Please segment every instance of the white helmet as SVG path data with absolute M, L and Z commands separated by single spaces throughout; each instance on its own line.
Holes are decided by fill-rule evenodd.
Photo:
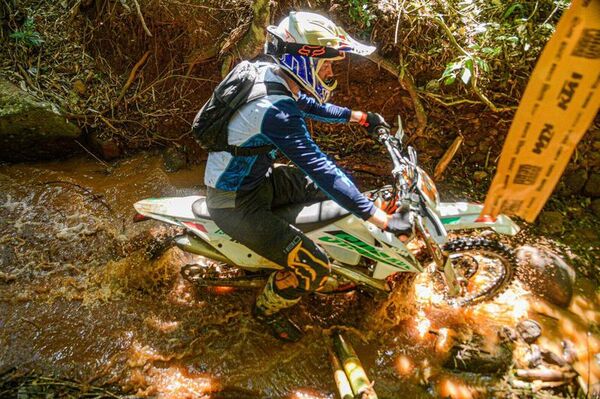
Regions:
M 278 65 L 290 73 L 295 80 L 321 103 L 326 102 L 337 85 L 337 81 L 325 82 L 319 77 L 318 73 L 325 60 L 336 60 L 343 59 L 346 53 L 352 53 L 364 56 L 371 54 L 375 49 L 375 47 L 363 45 L 352 38 L 340 27 L 328 19 L 318 14 L 306 12 L 290 12 L 289 16 L 284 19 L 278 26 L 269 26 L 265 49 L 265 53 L 272 56 Z

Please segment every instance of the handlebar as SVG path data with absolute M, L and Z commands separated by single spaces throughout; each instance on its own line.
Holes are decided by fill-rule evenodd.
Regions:
M 397 135 L 392 135 L 390 129 L 384 126 L 380 126 L 376 127 L 374 132 L 377 136 L 377 140 L 384 145 L 393 163 L 393 167 L 392 174 L 396 181 L 395 185 L 399 192 L 401 200 L 412 200 L 412 194 L 416 181 L 416 177 L 418 173 L 417 166 L 417 158 L 416 153 L 412 147 L 408 146 L 408 154 L 404 156 L 402 154 L 403 149 L 402 140 L 404 134 L 401 124 Z

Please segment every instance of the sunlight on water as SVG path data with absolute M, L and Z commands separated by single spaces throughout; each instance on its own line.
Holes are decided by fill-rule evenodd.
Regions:
M 302 390 L 297 390 L 291 393 L 287 398 L 288 399 L 332 399 L 336 397 L 330 394 L 329 395 L 321 393 L 315 392 L 313 390 L 307 389 L 300 389 Z
M 426 316 L 424 311 L 423 310 L 419 310 L 417 314 L 415 322 L 416 322 L 416 327 L 418 331 L 419 335 L 419 336 L 422 340 L 428 332 L 431 326 L 431 322 Z
M 479 397 L 475 391 L 469 387 L 459 380 L 444 378 L 439 384 L 439 391 L 440 397 L 446 398 L 459 399 L 471 399 Z
M 401 375 L 405 376 L 409 375 L 413 372 L 414 368 L 414 364 L 413 363 L 409 357 L 405 355 L 400 355 L 397 359 L 395 364 L 397 372 Z
M 179 321 L 168 321 L 162 320 L 155 316 L 153 316 L 145 319 L 144 321 L 147 325 L 160 332 L 165 333 L 169 333 L 175 331 L 179 327 L 180 323 Z
M 443 293 L 438 290 L 435 290 L 433 281 L 427 273 L 422 273 L 416 278 L 415 283 L 415 295 L 417 303 L 422 304 L 429 304 L 436 305 L 440 304 L 444 302 L 444 298 Z
M 146 397 L 150 397 L 158 399 L 184 399 L 205 397 L 204 395 L 209 394 L 219 389 L 219 384 L 211 377 L 203 373 L 191 372 L 179 366 L 172 366 L 165 368 L 158 368 L 153 366 L 145 371 L 144 380 L 148 387 L 138 390 L 137 396 Z

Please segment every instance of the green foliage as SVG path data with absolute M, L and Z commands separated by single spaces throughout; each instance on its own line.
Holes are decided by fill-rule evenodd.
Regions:
M 466 85 L 470 82 L 474 74 L 476 73 L 475 66 L 478 68 L 478 72 L 489 72 L 490 68 L 486 61 L 476 56 L 462 56 L 452 62 L 448 63 L 440 79 L 446 85 L 452 85 L 460 76 L 460 80 Z
M 570 0 L 542 0 L 538 2 L 527 2 L 515 1 L 503 2 L 497 1 L 491 2 L 477 0 L 454 3 L 456 14 L 446 14 L 445 18 L 450 22 L 452 33 L 461 48 L 454 58 L 448 62 L 439 80 L 448 86 L 460 81 L 466 85 L 472 82 L 473 77 L 485 81 L 495 80 L 501 84 L 507 79 L 507 74 L 494 75 L 495 71 L 505 70 L 509 67 L 523 66 L 523 68 L 531 68 L 537 55 L 554 31 L 554 24 L 563 10 L 567 8 Z M 462 15 L 468 17 L 458 21 L 453 16 Z
M 10 34 L 10 37 L 18 43 L 20 43 L 28 47 L 38 47 L 44 42 L 40 34 L 36 31 L 35 26 L 34 20 L 32 18 L 28 17 L 23 24 L 20 30 L 18 30 Z
M 373 12 L 368 8 L 369 0 L 348 0 L 349 7 L 348 11 L 349 15 L 352 20 L 368 30 L 370 30 L 372 22 L 376 17 Z

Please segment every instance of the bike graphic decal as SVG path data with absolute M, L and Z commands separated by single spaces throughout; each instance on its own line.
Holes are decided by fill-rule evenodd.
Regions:
M 330 244 L 334 244 L 347 249 L 355 251 L 364 256 L 374 260 L 379 261 L 396 266 L 404 270 L 412 270 L 413 268 L 405 262 L 377 249 L 374 247 L 347 233 L 342 231 L 329 231 L 327 236 L 319 237 L 318 240 Z
M 442 223 L 445 224 L 453 224 L 458 222 L 462 218 L 458 217 L 449 217 L 445 218 L 441 218 Z

